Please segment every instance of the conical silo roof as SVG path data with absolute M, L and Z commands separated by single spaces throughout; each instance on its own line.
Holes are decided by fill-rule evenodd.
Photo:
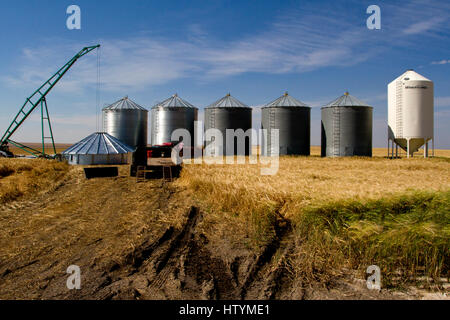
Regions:
M 302 102 L 296 99 L 291 96 L 286 92 L 284 95 L 269 103 L 262 108 L 279 107 L 309 107 L 309 106 Z
M 129 100 L 128 96 L 125 97 L 110 105 L 102 109 L 105 110 L 130 110 L 128 109 L 137 110 L 143 110 L 148 111 L 130 99 Z
M 248 106 L 232 96 L 230 95 L 232 94 L 227 94 L 226 96 L 220 99 L 207 107 L 205 108 L 249 108 L 249 106 Z
M 425 77 L 411 69 L 409 70 L 408 70 L 391 82 L 395 82 L 399 80 L 405 80 L 418 81 L 416 80 L 425 81 L 431 81 L 431 80 Z
M 124 143 L 112 136 L 107 133 L 103 132 L 98 132 L 93 134 L 92 134 L 75 144 L 70 147 L 66 150 L 62 152 L 62 154 L 71 155 L 83 155 L 90 154 L 88 155 L 105 154 L 124 154 L 135 151 L 132 147 Z
M 173 95 L 173 96 L 167 99 L 160 103 L 156 104 L 153 108 L 163 107 L 167 107 L 186 108 L 196 108 L 196 107 L 180 97 L 176 94 Z
M 369 105 L 346 92 L 345 93 L 345 94 L 334 100 L 323 107 L 323 108 L 330 107 L 346 107 L 353 106 L 370 107 Z

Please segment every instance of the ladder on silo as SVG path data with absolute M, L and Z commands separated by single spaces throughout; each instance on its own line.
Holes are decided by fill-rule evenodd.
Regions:
M 340 156 L 340 134 L 341 136 L 340 129 L 340 109 L 339 107 L 335 107 L 334 109 L 333 107 L 333 156 Z
M 268 142 L 268 146 L 267 144 L 269 154 L 268 155 L 268 156 L 272 156 L 275 152 L 276 153 L 274 149 L 273 151 L 272 133 L 272 129 L 275 129 L 275 111 L 271 109 L 269 112 L 269 131 L 267 136 Z
M 152 145 L 158 144 L 158 140 L 159 132 L 159 112 L 153 112 L 152 114 L 153 120 L 153 122 L 152 127 L 153 125 L 152 132 L 153 130 L 152 137 Z
M 403 113 L 402 92 L 402 82 L 397 80 L 396 85 L 396 130 L 395 135 L 397 135 L 393 138 L 402 138 L 403 136 Z
M 215 111 L 216 110 L 212 109 L 210 111 L 210 116 L 208 120 L 209 122 L 209 128 L 215 128 Z M 211 149 L 211 156 L 215 156 L 216 140 L 215 142 L 216 136 L 213 141 L 210 142 L 211 146 L 210 151 Z

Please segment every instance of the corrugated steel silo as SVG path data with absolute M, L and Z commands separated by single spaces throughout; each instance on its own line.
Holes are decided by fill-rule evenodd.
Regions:
M 101 132 L 92 134 L 62 152 L 62 154 L 68 161 L 72 165 L 110 165 L 125 164 L 129 163 L 131 153 L 135 150 L 135 149 L 107 133 Z
M 310 134 L 311 112 L 311 108 L 302 102 L 290 96 L 287 93 L 262 108 L 262 129 L 267 129 L 267 144 L 263 140 L 262 147 L 262 154 L 266 155 L 270 155 L 274 152 L 271 138 L 271 129 L 279 129 L 279 155 L 310 155 Z
M 245 139 L 245 150 L 243 154 L 237 147 L 237 140 L 235 137 L 234 145 L 234 149 L 227 150 L 226 130 L 231 129 L 236 130 L 241 129 L 245 132 L 252 127 L 252 109 L 229 94 L 226 95 L 226 96 L 205 108 L 205 131 L 209 129 L 217 129 L 222 133 L 223 139 L 223 155 L 249 155 L 251 152 L 251 136 L 246 138 Z M 207 145 L 215 142 L 207 142 Z
M 388 139 L 396 144 L 406 151 L 408 157 L 413 155 L 421 146 L 425 144 L 424 156 L 428 156 L 428 141 L 434 140 L 434 87 L 433 82 L 412 70 L 408 70 L 403 74 L 388 85 Z M 394 145 L 392 148 L 392 156 L 394 151 Z
M 347 92 L 343 95 L 322 108 L 322 114 L 321 155 L 330 157 L 349 156 L 372 156 L 372 134 L 373 108 L 365 103 L 350 95 Z
M 126 97 L 103 109 L 103 121 L 104 131 L 128 145 L 135 148 L 147 146 L 148 120 L 148 111 L 144 108 L 140 106 L 127 97 Z
M 191 146 L 194 146 L 194 121 L 197 121 L 198 117 L 198 109 L 194 106 L 181 98 L 176 93 L 173 96 L 158 104 L 151 108 L 151 113 L 152 117 L 151 124 L 152 124 L 151 131 L 151 139 L 152 145 L 159 145 L 171 142 L 172 133 L 177 129 L 187 129 L 191 135 Z

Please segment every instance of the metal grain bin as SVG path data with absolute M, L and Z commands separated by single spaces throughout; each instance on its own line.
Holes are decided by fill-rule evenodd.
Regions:
M 356 156 L 372 156 L 372 134 L 373 108 L 365 103 L 350 95 L 347 91 L 344 95 L 338 98 L 322 108 L 321 156 L 323 157 Z
M 273 152 L 273 147 L 271 139 L 271 133 L 272 129 L 279 129 L 279 155 L 310 155 L 310 134 L 311 112 L 311 108 L 302 102 L 290 96 L 287 93 L 262 108 L 262 129 L 267 129 L 267 143 L 262 142 L 262 154 L 270 156 Z
M 148 121 L 148 111 L 144 108 L 140 106 L 127 97 L 126 97 L 103 109 L 103 121 L 104 131 L 128 145 L 135 148 L 140 147 L 147 147 Z
M 424 144 L 424 157 L 428 156 L 428 142 L 434 139 L 434 85 L 432 81 L 419 74 L 412 70 L 408 70 L 388 85 L 388 142 L 395 143 L 398 156 L 398 146 L 407 152 L 407 157 L 411 156 Z M 394 145 L 392 145 L 392 157 L 394 152 Z M 434 147 L 434 141 L 432 145 Z
M 177 129 L 184 129 L 188 130 L 191 136 L 191 146 L 194 146 L 194 123 L 198 118 L 198 109 L 194 106 L 181 98 L 176 93 L 173 96 L 158 104 L 152 107 L 151 112 L 152 117 L 151 124 L 152 124 L 151 131 L 151 139 L 152 145 L 159 145 L 171 142 L 172 133 Z
M 112 136 L 103 132 L 97 132 L 85 138 L 61 153 L 68 161 L 72 165 L 110 165 L 127 164 L 130 160 L 131 154 L 135 149 Z
M 252 128 L 252 109 L 229 94 L 226 95 L 226 96 L 205 108 L 205 131 L 212 128 L 217 129 L 222 133 L 223 139 L 223 155 L 249 155 L 251 152 L 251 135 L 245 139 L 245 148 L 243 153 L 238 151 L 237 142 L 237 138 L 235 138 L 234 145 L 234 149 L 227 150 L 226 129 L 232 129 L 234 130 L 241 129 L 245 132 Z M 207 142 L 207 145 L 214 142 Z

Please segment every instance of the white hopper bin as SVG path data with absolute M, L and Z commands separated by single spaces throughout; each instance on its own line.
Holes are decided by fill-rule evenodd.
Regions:
M 428 157 L 429 150 L 428 146 L 429 140 L 433 141 L 432 147 L 434 156 L 434 91 L 433 82 L 412 70 L 409 70 L 388 84 L 388 156 L 394 157 L 394 150 L 396 158 L 398 155 L 398 146 L 407 152 L 407 157 L 412 156 L 420 147 L 424 145 L 424 157 Z

